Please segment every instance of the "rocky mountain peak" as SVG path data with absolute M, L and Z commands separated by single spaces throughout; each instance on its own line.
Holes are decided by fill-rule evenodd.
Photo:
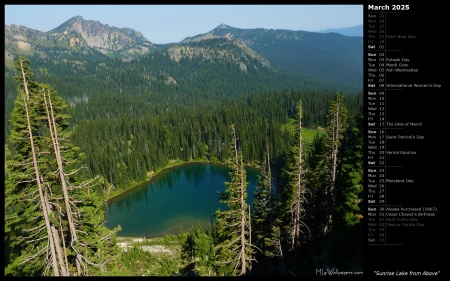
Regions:
M 77 16 L 70 19 L 47 33 L 54 36 L 63 35 L 80 39 L 85 42 L 87 46 L 94 48 L 103 53 L 119 52 L 138 53 L 143 54 L 154 48 L 153 44 L 143 36 L 143 34 L 130 28 L 119 28 L 100 23 L 99 21 L 87 20 L 80 16 Z
M 230 26 L 227 25 L 222 23 L 223 24 L 221 24 L 216 28 L 221 29 L 230 29 Z

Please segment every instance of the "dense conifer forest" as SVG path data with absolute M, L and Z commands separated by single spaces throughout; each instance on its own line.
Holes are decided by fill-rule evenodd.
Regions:
M 223 275 L 292 276 L 311 275 L 316 268 L 337 267 L 341 270 L 362 271 L 362 210 L 362 95 L 320 90 L 289 88 L 259 91 L 257 87 L 234 96 L 235 88 L 229 95 L 219 91 L 208 97 L 208 90 L 191 89 L 183 95 L 169 90 L 155 99 L 139 95 L 122 95 L 114 91 L 90 95 L 89 82 L 72 89 L 66 99 L 51 84 L 40 82 L 34 77 L 32 60 L 22 57 L 16 61 L 14 80 L 16 96 L 7 127 L 5 185 L 5 276 L 75 275 L 135 275 L 132 264 L 148 259 L 148 265 L 142 265 L 148 275 Z M 162 169 L 174 160 L 183 162 L 196 161 L 211 161 L 227 163 L 231 166 L 231 179 L 225 192 L 218 197 L 230 209 L 216 212 L 217 222 L 208 230 L 195 225 L 191 230 L 165 239 L 181 246 L 176 259 L 156 258 L 138 248 L 122 253 L 117 245 L 116 233 L 120 228 L 109 230 L 102 226 L 103 203 L 112 192 L 120 192 L 148 179 L 151 173 Z M 253 204 L 245 204 L 246 186 L 244 164 L 262 168 Z M 312 128 L 325 133 L 319 134 L 309 143 L 303 140 L 302 130 Z M 55 86 L 61 84 L 48 78 Z M 133 83 L 130 76 L 123 80 Z M 154 263 L 160 263 L 159 269 L 155 269 Z

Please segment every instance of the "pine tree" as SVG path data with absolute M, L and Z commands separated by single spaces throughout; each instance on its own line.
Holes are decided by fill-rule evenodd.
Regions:
M 210 231 L 205 230 L 200 224 L 196 224 L 198 225 L 193 226 L 190 232 L 188 232 L 186 241 L 183 245 L 182 252 L 182 258 L 187 261 L 187 264 L 183 270 L 185 275 L 192 276 L 210 276 L 214 274 L 214 248 L 213 239 Z
M 311 211 L 311 220 L 313 224 L 316 243 L 315 247 L 314 261 L 318 267 L 327 265 L 330 261 L 333 246 L 332 228 L 336 226 L 338 221 L 334 219 L 342 203 L 336 203 L 337 195 L 342 193 L 345 187 L 339 184 L 339 177 L 342 177 L 342 158 L 343 142 L 344 138 L 347 133 L 348 121 L 348 115 L 347 110 L 343 104 L 341 95 L 336 94 L 328 109 L 327 120 L 326 134 L 320 136 L 314 140 L 314 152 L 310 164 L 311 170 L 309 174 L 308 180 L 314 195 Z
M 356 225 L 360 222 L 363 216 L 362 214 L 363 176 L 363 144 L 362 115 L 357 115 L 352 120 L 352 124 L 347 131 L 343 142 L 342 163 L 342 167 L 338 184 L 342 187 L 338 190 L 336 202 L 338 210 L 348 226 Z
M 296 108 L 296 124 L 294 134 L 293 142 L 290 150 L 288 166 L 285 170 L 287 177 L 287 181 L 282 193 L 282 211 L 281 215 L 284 217 L 283 232 L 287 239 L 288 250 L 291 254 L 292 258 L 291 263 L 295 266 L 299 247 L 301 243 L 301 239 L 309 236 L 309 229 L 305 223 L 306 213 L 306 207 L 307 201 L 306 197 L 309 192 L 306 186 L 306 157 L 305 146 L 302 135 L 302 119 L 303 115 L 302 102 L 299 101 Z
M 323 235 L 327 234 L 331 231 L 333 223 L 333 216 L 335 205 L 336 193 L 335 189 L 336 183 L 336 178 L 338 171 L 341 144 L 343 139 L 344 138 L 348 123 L 348 115 L 347 110 L 344 106 L 341 95 L 338 93 L 329 108 L 327 117 L 328 125 L 326 129 L 327 136 L 326 147 L 328 170 L 329 177 L 325 189 L 324 220 Z
M 246 202 L 247 193 L 246 188 L 247 188 L 246 175 L 243 162 L 242 153 L 238 147 L 236 134 L 234 125 L 231 125 L 231 133 L 232 139 L 231 144 L 232 158 L 229 165 L 231 169 L 230 173 L 231 181 L 225 183 L 226 187 L 225 192 L 220 193 L 220 201 L 228 206 L 228 209 L 223 211 L 220 210 L 216 211 L 215 242 L 215 246 L 216 266 L 218 275 L 234 276 L 237 275 L 241 276 L 247 274 L 247 270 L 251 268 L 251 264 L 253 253 L 251 242 L 251 229 L 250 208 Z
M 5 196 L 5 241 L 7 245 L 6 260 L 9 262 L 5 270 L 5 275 L 21 275 L 32 276 L 40 272 L 46 273 L 50 268 L 54 276 L 68 275 L 67 266 L 62 259 L 59 233 L 56 228 L 60 215 L 54 211 L 49 201 L 49 194 L 48 185 L 44 180 L 45 172 L 39 169 L 46 165 L 45 156 L 48 152 L 42 143 L 44 139 L 40 137 L 41 126 L 38 113 L 40 102 L 38 94 L 39 84 L 33 81 L 29 60 L 20 57 L 16 62 L 15 66 L 20 75 L 15 78 L 18 94 L 12 114 L 12 123 L 14 128 L 10 135 L 10 140 L 19 153 L 14 155 L 11 160 L 6 166 L 7 174 Z
M 18 95 L 11 118 L 13 126 L 10 141 L 15 147 L 17 152 L 6 165 L 7 170 L 5 207 L 6 223 L 5 237 L 7 262 L 6 275 L 55 275 L 89 275 L 106 270 L 106 265 L 117 253 L 114 244 L 114 234 L 118 229 L 110 231 L 103 226 L 102 208 L 103 203 L 98 194 L 90 192 L 90 188 L 98 188 L 98 178 L 90 179 L 81 182 L 77 173 L 82 168 L 79 164 L 84 155 L 68 141 L 68 115 L 62 113 L 67 109 L 67 105 L 50 86 L 35 82 L 32 77 L 29 59 L 20 57 L 15 64 L 20 75 L 14 78 L 18 85 Z
M 263 165 L 261 175 L 260 174 L 258 184 L 254 193 L 254 199 L 252 205 L 252 227 L 253 231 L 252 234 L 254 238 L 253 241 L 254 246 L 260 250 L 255 253 L 255 258 L 258 262 L 258 267 L 264 270 L 268 269 L 267 263 L 264 261 L 265 257 L 270 255 L 276 250 L 269 246 L 268 247 L 266 239 L 272 235 L 272 228 L 274 224 L 273 219 L 274 205 L 272 190 L 272 177 L 270 165 L 270 157 L 268 143 L 267 141 L 266 156 L 266 160 Z

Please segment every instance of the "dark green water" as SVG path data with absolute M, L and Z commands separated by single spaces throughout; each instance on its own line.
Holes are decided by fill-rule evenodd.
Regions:
M 220 207 L 224 211 L 228 206 L 219 202 L 217 191 L 225 192 L 225 182 L 230 180 L 228 166 L 219 164 L 207 163 L 190 163 L 163 170 L 149 182 L 135 188 L 110 200 L 105 207 L 106 226 L 111 229 L 120 224 L 123 229 L 117 234 L 121 236 L 146 237 L 153 237 L 173 233 L 179 233 L 180 229 L 187 231 L 198 222 L 204 226 L 209 226 L 212 214 Z M 253 199 L 253 193 L 256 187 L 259 170 L 252 168 L 246 168 L 247 174 L 247 202 L 251 203 Z

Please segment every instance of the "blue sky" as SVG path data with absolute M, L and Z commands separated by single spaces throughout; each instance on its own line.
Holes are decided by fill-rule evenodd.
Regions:
M 39 31 L 46 32 L 57 27 L 72 17 L 80 15 L 86 20 L 94 20 L 107 25 L 121 28 L 128 27 L 140 32 L 151 42 L 158 44 L 179 42 L 188 37 L 208 32 L 223 23 L 233 27 L 248 29 L 255 28 L 280 29 L 311 31 L 320 31 L 332 28 L 344 28 L 363 24 L 363 5 L 5 5 L 5 25 L 13 24 L 22 25 Z

